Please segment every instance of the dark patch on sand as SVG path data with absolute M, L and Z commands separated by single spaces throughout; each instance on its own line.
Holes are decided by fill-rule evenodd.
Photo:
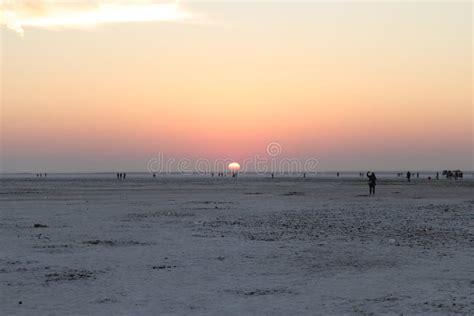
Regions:
M 192 217 L 195 215 L 192 213 L 187 212 L 165 211 L 154 211 L 156 212 L 138 213 L 131 213 L 126 215 L 127 220 L 141 221 L 144 220 L 158 218 L 177 218 L 188 217 Z
M 43 224 L 34 224 L 33 227 L 36 228 L 48 228 L 48 226 Z
M 275 288 L 268 288 L 258 289 L 260 288 L 252 289 L 247 289 L 229 290 L 225 290 L 225 292 L 233 294 L 241 295 L 246 296 L 260 296 L 269 295 L 290 294 L 299 294 L 287 288 L 283 287 L 277 287 Z
M 304 192 L 300 192 L 295 191 L 293 192 L 289 192 L 282 195 L 284 196 L 304 196 L 305 194 Z
M 96 245 L 113 247 L 124 246 L 142 246 L 151 245 L 154 243 L 148 242 L 141 242 L 130 240 L 126 241 L 110 240 L 89 240 L 91 241 L 86 241 L 82 242 L 83 244 L 92 245 Z
M 96 271 L 84 269 L 76 270 L 78 269 L 66 269 L 59 272 L 49 273 L 45 274 L 46 281 L 47 283 L 51 282 L 72 281 L 82 280 L 86 280 L 90 279 L 95 280 L 98 274 L 105 273 L 102 271 Z

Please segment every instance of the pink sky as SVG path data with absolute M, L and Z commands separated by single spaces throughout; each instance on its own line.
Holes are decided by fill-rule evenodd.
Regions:
M 170 13 L 150 3 L 132 8 L 133 15 L 123 7 L 102 7 L 100 1 L 92 2 L 90 7 L 54 7 L 54 1 L 46 8 L 9 7 L 10 19 L 1 29 L 2 65 L 1 91 L 2 155 L 1 172 L 146 170 L 146 161 L 160 153 L 177 158 L 227 158 L 240 161 L 265 151 L 268 142 L 277 141 L 283 148 L 282 157 L 318 158 L 320 170 L 383 170 L 464 168 L 473 170 L 472 53 L 472 4 L 349 3 L 254 3 L 228 4 L 183 2 Z

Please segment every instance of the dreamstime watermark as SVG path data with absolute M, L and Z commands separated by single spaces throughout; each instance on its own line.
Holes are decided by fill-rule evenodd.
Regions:
M 317 173 L 317 169 L 319 162 L 315 157 L 305 158 L 300 158 L 282 157 L 283 150 L 281 144 L 277 142 L 270 142 L 266 148 L 266 155 L 262 156 L 258 154 L 248 158 L 238 161 L 228 158 L 207 159 L 203 158 L 192 159 L 184 157 L 180 158 L 168 157 L 164 154 L 160 153 L 147 161 L 147 170 L 152 174 L 194 173 L 207 174 L 214 174 L 234 172 L 243 173 L 263 174 L 276 173 L 290 174 L 305 173 L 312 174 Z M 235 163 L 238 163 L 238 169 L 235 168 Z M 228 167 L 232 164 L 231 168 Z

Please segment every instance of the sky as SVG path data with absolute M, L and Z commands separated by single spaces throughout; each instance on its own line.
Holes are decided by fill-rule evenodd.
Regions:
M 67 172 L 146 171 L 149 160 L 161 155 L 167 159 L 228 159 L 239 162 L 257 155 L 266 156 L 268 144 L 275 143 L 279 145 L 279 158 L 318 159 L 318 170 L 413 170 L 474 169 L 473 149 L 472 60 L 472 3 L 389 1 L 383 3 L 350 1 L 302 2 L 274 2 L 188 1 L 172 2 L 112 0 L 70 1 L 8 1 L 0 1 L 1 91 L 1 172 Z

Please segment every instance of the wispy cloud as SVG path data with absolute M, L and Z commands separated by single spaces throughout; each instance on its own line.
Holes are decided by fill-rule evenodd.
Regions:
M 183 10 L 177 2 L 169 2 L 146 0 L 87 0 L 83 1 L 71 0 L 0 0 L 0 24 L 9 28 L 22 35 L 24 34 L 24 29 L 29 27 L 50 29 L 71 28 L 90 28 L 105 24 L 133 22 L 181 21 L 189 21 L 195 16 L 190 12 Z

